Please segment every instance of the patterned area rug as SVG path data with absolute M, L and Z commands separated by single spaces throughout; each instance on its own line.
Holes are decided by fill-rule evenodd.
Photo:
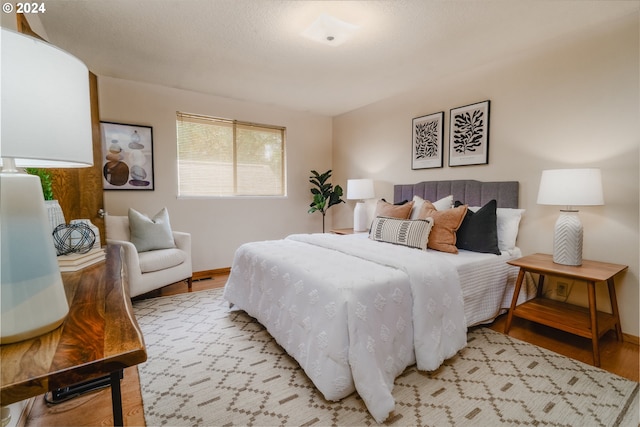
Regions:
M 147 343 L 148 361 L 138 366 L 147 425 L 195 426 L 346 425 L 377 425 L 356 393 L 338 402 L 329 402 L 322 397 L 295 361 L 286 354 L 261 325 L 243 312 L 231 312 L 222 297 L 222 288 L 136 302 L 133 308 Z M 477 328 L 468 333 L 468 346 L 434 372 L 421 372 L 410 366 L 396 381 L 393 393 L 397 407 L 385 423 L 391 425 L 465 426 L 526 425 L 581 426 L 638 426 L 638 383 L 611 374 L 607 372 L 485 328 Z

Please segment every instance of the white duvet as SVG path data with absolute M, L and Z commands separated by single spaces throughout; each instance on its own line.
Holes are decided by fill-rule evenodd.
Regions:
M 336 401 L 357 390 L 376 422 L 383 422 L 394 408 L 395 403 L 391 392 L 396 377 L 415 362 L 420 370 L 435 370 L 448 358 L 466 345 L 466 324 L 461 290 L 455 267 L 436 252 L 427 252 L 364 239 L 351 239 L 329 234 L 292 235 L 283 240 L 248 243 L 237 250 L 224 294 L 228 301 L 257 319 L 289 354 L 294 357 L 326 399 Z

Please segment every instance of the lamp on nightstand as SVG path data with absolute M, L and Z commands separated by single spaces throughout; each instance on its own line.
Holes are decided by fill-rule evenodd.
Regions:
M 544 205 L 565 205 L 567 209 L 561 209 L 561 213 L 555 225 L 553 251 L 553 261 L 559 264 L 577 266 L 582 264 L 583 227 L 578 214 L 578 210 L 572 207 L 577 206 L 591 206 L 604 204 L 600 169 L 558 169 L 556 170 L 544 170 L 541 177 L 537 203 Z
M 356 205 L 354 211 L 354 231 L 359 232 L 368 230 L 367 218 L 368 219 L 366 208 L 363 200 L 374 198 L 374 190 L 373 181 L 370 179 L 349 179 L 347 182 L 347 199 L 352 200 L 360 200 Z
M 92 135 L 89 90 L 89 76 L 87 68 L 80 60 L 48 43 L 2 28 L 1 35 L 2 58 L 1 69 L 1 90 L 0 189 L 0 300 L 1 306 L 0 343 L 5 344 L 38 336 L 56 328 L 64 321 L 69 309 L 59 268 L 39 177 L 21 172 L 24 167 L 54 167 L 59 168 L 92 166 L 93 162 Z

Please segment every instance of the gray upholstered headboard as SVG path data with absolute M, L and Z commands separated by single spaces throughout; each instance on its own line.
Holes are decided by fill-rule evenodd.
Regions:
M 483 206 L 492 199 L 496 199 L 498 207 L 505 208 L 518 208 L 519 196 L 519 181 L 485 182 L 471 180 L 447 180 L 445 181 L 427 181 L 414 184 L 400 185 L 394 185 L 394 202 L 398 203 L 405 200 L 411 200 L 415 194 L 428 201 L 435 201 L 452 194 L 454 201 L 460 201 L 471 206 Z

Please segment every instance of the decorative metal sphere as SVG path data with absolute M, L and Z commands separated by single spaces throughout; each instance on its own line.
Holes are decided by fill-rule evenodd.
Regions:
M 90 251 L 95 243 L 96 237 L 94 232 L 86 223 L 75 223 L 73 224 L 61 224 L 56 227 L 53 232 L 54 244 L 57 251 L 57 255 L 64 255 L 72 253 L 86 253 Z

